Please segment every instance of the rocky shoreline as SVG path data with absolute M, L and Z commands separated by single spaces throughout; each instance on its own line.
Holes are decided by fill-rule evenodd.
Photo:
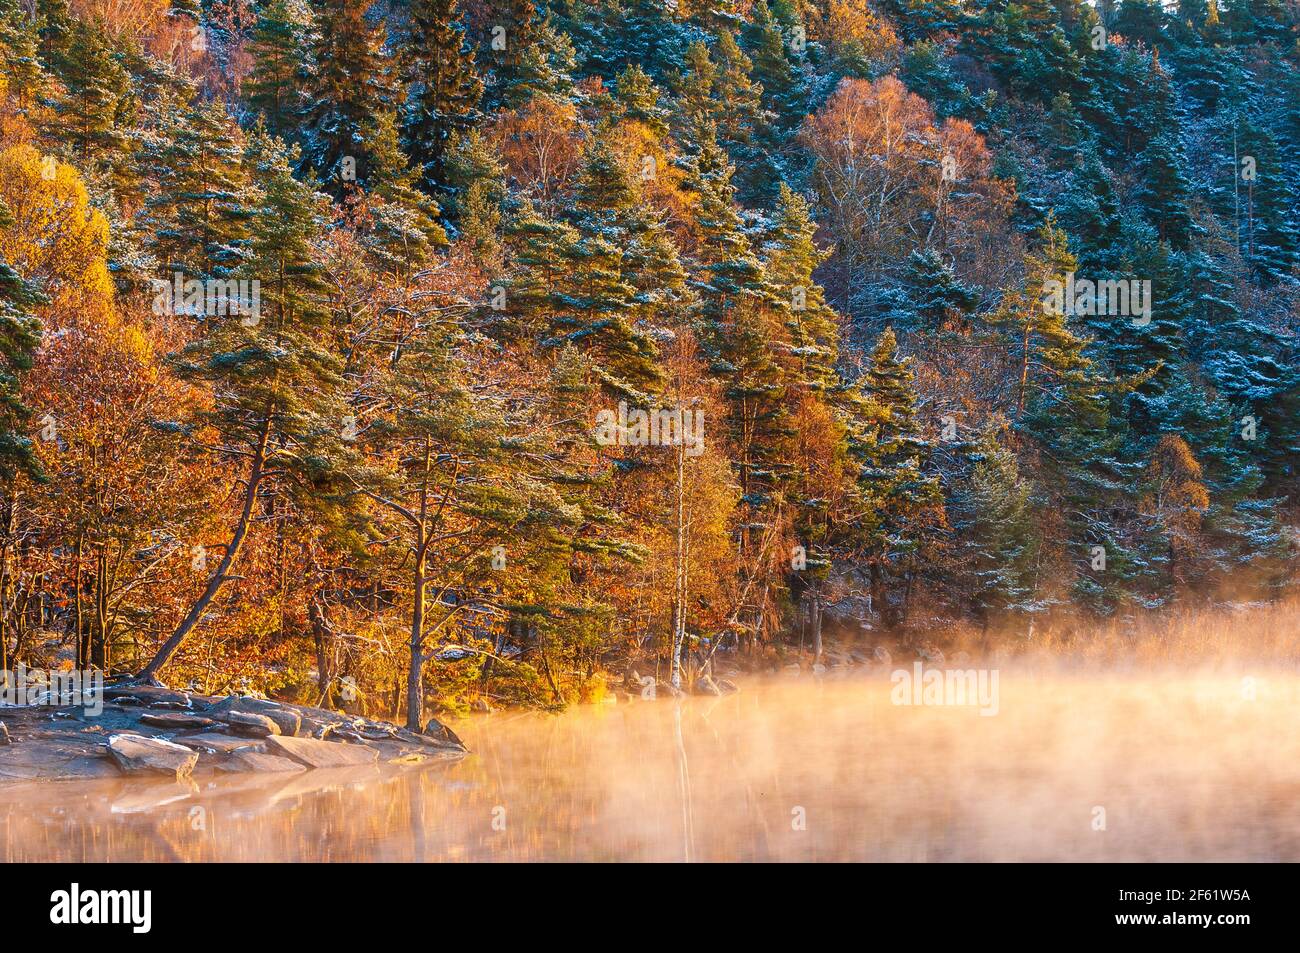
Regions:
M 415 765 L 462 758 L 468 751 L 453 731 L 434 719 L 418 734 L 389 723 L 293 704 L 243 696 L 210 697 L 153 686 L 105 686 L 102 712 L 91 714 L 81 707 L 26 706 L 0 708 L 0 783 L 75 780 L 139 775 L 176 780 L 212 773 L 288 773 L 379 765 Z

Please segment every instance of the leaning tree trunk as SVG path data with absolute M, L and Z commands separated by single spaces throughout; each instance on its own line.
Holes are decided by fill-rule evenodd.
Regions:
M 139 681 L 154 681 L 195 627 L 228 578 L 232 567 L 240 552 L 249 528 L 263 475 L 270 432 L 270 416 L 268 412 L 250 470 L 240 517 L 220 564 L 199 598 L 173 633 L 149 663 L 135 678 Z

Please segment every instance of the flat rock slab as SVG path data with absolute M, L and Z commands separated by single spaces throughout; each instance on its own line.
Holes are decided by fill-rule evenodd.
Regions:
M 294 760 L 276 755 L 250 750 L 238 750 L 219 766 L 221 770 L 233 772 L 281 773 L 294 773 L 306 770 L 303 765 Z
M 96 755 L 70 755 L 49 745 L 31 743 L 6 750 L 6 755 L 0 762 L 0 783 L 27 781 L 80 780 L 121 777 L 121 773 L 112 763 L 103 757 L 102 750 Z
M 161 739 L 132 734 L 116 734 L 109 737 L 108 751 L 124 772 L 137 773 L 141 772 L 168 775 L 177 779 L 189 776 L 198 760 L 197 752 L 178 744 Z
M 281 736 L 273 736 L 266 739 L 268 753 L 287 757 L 309 768 L 327 768 L 374 764 L 377 760 L 378 752 L 372 748 L 308 738 L 293 738 Z
M 139 720 L 143 724 L 164 729 L 176 730 L 201 729 L 216 727 L 221 723 L 213 719 L 198 715 L 178 712 L 152 712 L 141 715 Z
M 233 710 L 223 713 L 222 718 L 234 733 L 247 736 L 262 738 L 280 734 L 281 730 L 275 721 L 264 715 Z
M 175 739 L 177 743 L 189 748 L 215 754 L 231 754 L 237 751 L 244 750 L 259 752 L 264 750 L 264 742 L 260 739 L 256 739 L 212 732 L 206 732 L 199 734 L 179 737 Z

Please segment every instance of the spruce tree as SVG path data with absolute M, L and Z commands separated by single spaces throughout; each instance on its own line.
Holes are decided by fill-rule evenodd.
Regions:
M 445 158 L 452 136 L 466 131 L 473 121 L 484 86 L 476 71 L 474 53 L 468 44 L 460 17 L 458 0 L 413 0 L 411 5 L 406 68 L 409 86 L 402 132 L 405 149 L 426 187 L 439 195 L 447 188 Z
M 917 417 L 917 394 L 910 360 L 899 355 L 893 327 L 887 327 L 876 343 L 863 374 L 853 385 L 858 398 L 850 422 L 850 448 L 857 462 L 857 481 L 871 515 L 864 523 L 874 609 L 890 628 L 905 620 L 908 598 L 924 546 L 944 523 L 943 502 L 939 481 L 928 469 L 931 446 Z M 903 593 L 899 595 L 892 583 L 903 582 Z
M 367 188 L 373 145 L 367 136 L 380 113 L 393 111 L 396 107 L 391 64 L 384 51 L 384 28 L 367 20 L 368 0 L 321 0 L 317 10 L 318 35 L 313 45 L 313 70 L 307 89 L 308 106 L 304 124 L 304 157 L 330 193 L 339 198 L 351 188 Z
M 968 477 L 954 494 L 951 510 L 961 559 L 973 612 L 987 633 L 990 628 L 1036 610 L 1034 569 L 1038 546 L 1037 533 L 1031 503 L 1031 486 L 1021 475 L 1015 454 L 1000 442 L 992 431 L 984 432 L 969 454 L 973 465 Z

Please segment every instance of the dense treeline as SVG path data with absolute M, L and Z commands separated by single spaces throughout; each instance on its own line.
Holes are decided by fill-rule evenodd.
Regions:
M 558 703 L 600 694 L 604 667 L 629 659 L 681 682 L 716 652 L 821 651 L 824 632 L 915 642 L 962 623 L 999 642 L 1212 600 L 1276 600 L 1295 576 L 1294 499 L 1300 455 L 1300 18 L 1281 0 L 1084 3 L 1074 0 L 590 0 L 204 0 L 0 0 L 0 639 L 5 665 L 76 663 L 219 689 L 247 687 L 381 710 L 484 695 Z

